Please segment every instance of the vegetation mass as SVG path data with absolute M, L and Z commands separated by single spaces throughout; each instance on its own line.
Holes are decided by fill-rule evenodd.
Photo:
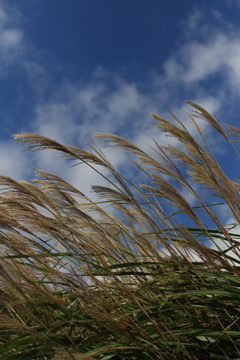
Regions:
M 117 148 L 128 153 L 140 179 L 144 179 L 141 184 L 133 182 L 111 165 L 100 147 L 93 143 L 88 151 L 71 146 L 66 146 L 46 137 L 30 133 L 23 133 L 13 136 L 30 151 L 49 149 L 57 150 L 64 157 L 86 164 L 103 176 L 107 186 L 91 186 L 98 200 L 91 200 L 78 189 L 54 174 L 35 168 L 36 177 L 30 182 L 0 176 L 1 195 L 0 200 L 0 240 L 1 248 L 0 273 L 0 359 L 5 360 L 57 359 L 138 360 L 175 360 L 240 359 L 240 261 L 239 250 L 240 236 L 237 228 L 240 218 L 239 186 L 238 179 L 231 180 L 218 163 L 203 130 L 207 122 L 221 138 L 221 146 L 232 146 L 233 156 L 238 155 L 233 142 L 240 138 L 240 130 L 227 124 L 231 133 L 227 134 L 215 118 L 197 104 L 188 102 L 194 110 L 187 115 L 194 129 L 194 137 L 182 121 L 173 116 L 173 122 L 151 113 L 157 129 L 173 137 L 172 145 L 163 146 L 156 141 L 148 153 L 117 135 L 94 133 L 96 140 L 104 142 L 104 147 Z M 231 224 L 224 224 L 226 217 Z

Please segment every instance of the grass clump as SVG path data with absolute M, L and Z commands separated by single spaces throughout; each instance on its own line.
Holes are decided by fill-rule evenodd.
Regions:
M 14 135 L 15 139 L 26 146 L 26 150 L 35 151 L 46 149 L 57 149 L 62 156 L 87 164 L 93 168 L 97 165 L 108 171 L 110 176 L 104 176 L 109 185 L 91 187 L 100 201 L 92 201 L 79 190 L 55 175 L 35 168 L 36 178 L 31 182 L 14 180 L 4 176 L 0 177 L 1 192 L 0 203 L 1 278 L 0 287 L 0 358 L 4 360 L 59 359 L 135 360 L 139 359 L 168 360 L 240 359 L 240 302 L 239 235 L 237 231 L 240 216 L 239 183 L 231 180 L 223 171 L 217 161 L 201 128 L 195 119 L 200 118 L 211 124 L 216 132 L 236 151 L 230 138 L 217 121 L 205 110 L 196 104 L 188 102 L 195 110 L 188 116 L 198 134 L 195 138 L 179 119 L 172 122 L 151 113 L 158 129 L 169 134 L 179 141 L 178 145 L 161 146 L 156 141 L 151 155 L 117 135 L 96 133 L 95 138 L 104 142 L 106 147 L 123 149 L 139 159 L 133 162 L 146 179 L 142 185 L 134 183 L 118 172 L 105 157 L 101 149 L 95 145 L 88 151 L 64 145 L 43 136 L 29 133 Z M 221 211 L 224 207 L 232 221 L 232 226 L 223 224 Z M 240 129 L 228 126 L 234 136 L 239 137 Z M 186 192 L 194 201 L 193 207 L 187 199 Z

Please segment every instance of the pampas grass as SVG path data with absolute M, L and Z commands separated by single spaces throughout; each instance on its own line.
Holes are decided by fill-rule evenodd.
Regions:
M 217 162 L 204 133 L 196 119 L 202 119 L 208 122 L 222 139 L 236 151 L 231 140 L 215 118 L 197 104 L 188 102 L 194 109 L 192 113 L 187 113 L 198 135 L 194 137 L 180 120 L 175 118 L 172 122 L 152 113 L 157 129 L 178 139 L 180 146 L 163 146 L 155 141 L 154 146 L 148 154 L 127 140 L 115 135 L 96 133 L 95 138 L 104 143 L 104 147 L 117 148 L 121 151 L 126 151 L 137 158 L 131 161 L 147 180 L 143 184 L 133 183 L 124 174 L 120 174 L 106 158 L 101 148 L 94 144 L 89 151 L 60 144 L 56 141 L 36 134 L 22 133 L 13 136 L 29 151 L 56 149 L 62 156 L 86 164 L 95 170 L 95 165 L 100 165 L 110 176 L 103 175 L 107 186 L 92 186 L 98 200 L 92 201 L 78 189 L 57 176 L 46 171 L 35 169 L 35 177 L 32 182 L 14 180 L 8 177 L 0 176 L 0 183 L 2 190 L 0 200 L 1 281 L 0 286 L 0 358 L 4 360 L 85 359 L 113 360 L 160 359 L 174 360 L 179 359 L 240 359 L 240 314 L 239 310 L 240 296 L 239 246 L 240 236 L 236 230 L 240 220 L 239 183 L 230 179 Z M 223 217 L 218 211 L 224 205 L 233 221 L 232 227 L 228 226 L 222 221 Z M 238 138 L 240 130 L 228 124 L 233 136 Z M 183 194 L 183 189 L 194 199 L 194 207 Z

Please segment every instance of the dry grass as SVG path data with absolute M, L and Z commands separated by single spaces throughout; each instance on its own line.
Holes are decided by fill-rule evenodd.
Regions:
M 99 359 L 103 360 L 166 359 L 240 359 L 239 296 L 240 292 L 239 249 L 240 235 L 233 233 L 240 220 L 239 184 L 225 174 L 216 160 L 196 118 L 205 119 L 235 151 L 232 142 L 220 125 L 208 112 L 192 102 L 188 102 L 195 110 L 188 117 L 198 132 L 198 139 L 194 138 L 179 119 L 172 122 L 152 113 L 156 126 L 160 131 L 169 133 L 180 141 L 180 146 L 162 146 L 156 142 L 151 154 L 140 149 L 128 141 L 115 135 L 96 133 L 94 137 L 105 142 L 105 146 L 124 150 L 138 157 L 137 170 L 148 176 L 148 183 L 134 184 L 110 164 L 99 147 L 94 146 L 88 151 L 69 146 L 64 146 L 55 141 L 40 135 L 24 133 L 13 136 L 30 151 L 55 148 L 63 156 L 87 164 L 94 169 L 94 165 L 100 165 L 110 173 L 105 179 L 110 185 L 92 187 L 100 201 L 93 202 L 79 190 L 55 175 L 35 168 L 36 178 L 31 182 L 14 180 L 8 177 L 0 176 L 0 184 L 3 189 L 0 198 L 1 281 L 0 286 L 0 358 L 4 360 L 59 359 Z M 224 205 L 235 222 L 231 230 L 223 224 L 218 209 Z M 196 200 L 193 207 L 182 193 L 183 188 Z M 204 245 L 205 240 L 216 244 L 216 251 Z M 240 130 L 228 125 L 234 136 L 239 137 Z M 224 251 L 219 245 L 220 239 L 228 249 Z

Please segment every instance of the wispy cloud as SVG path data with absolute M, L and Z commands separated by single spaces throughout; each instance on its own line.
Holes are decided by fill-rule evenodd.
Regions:
M 18 14 L 15 9 L 10 9 L 7 7 L 5 2 L 1 1 L 0 4 L 0 75 L 3 76 L 7 73 L 9 67 L 13 65 L 19 61 L 24 51 L 24 37 L 23 32 L 18 25 Z
M 204 23 L 204 18 L 202 13 L 195 11 L 184 23 L 184 27 L 185 41 L 178 51 L 172 54 L 165 62 L 163 66 L 168 81 L 176 83 L 181 83 L 189 87 L 194 83 L 202 84 L 201 82 L 210 78 L 215 75 L 222 81 L 222 85 L 234 91 L 238 94 L 240 93 L 240 29 L 234 28 L 223 19 L 222 15 L 215 11 L 212 16 L 217 20 L 219 25 L 214 26 L 211 24 Z
M 182 47 L 178 53 L 178 57 L 175 55 L 165 62 L 164 67 L 168 79 L 172 81 L 182 82 L 189 85 L 193 82 L 205 80 L 208 77 L 214 75 L 219 71 L 219 76 L 225 76 L 226 81 L 230 84 L 234 86 L 235 91 L 240 92 L 240 34 L 226 34 L 220 33 L 209 39 L 205 43 L 197 42 L 193 42 Z

